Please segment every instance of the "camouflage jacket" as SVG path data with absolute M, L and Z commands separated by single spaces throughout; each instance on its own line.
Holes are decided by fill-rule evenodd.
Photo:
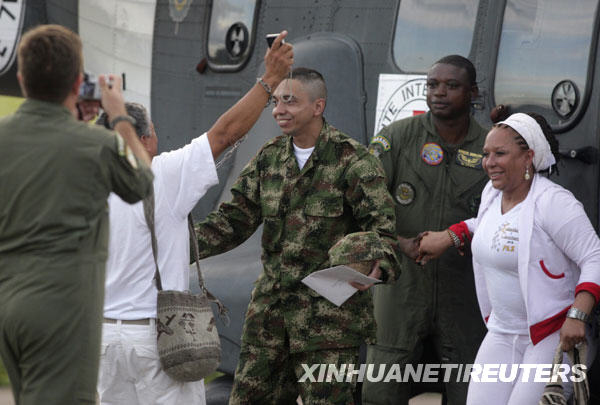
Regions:
M 369 292 L 358 292 L 338 308 L 302 283 L 302 279 L 314 271 L 329 267 L 328 250 L 345 235 L 357 231 L 376 231 L 386 251 L 387 263 L 382 267 L 384 280 L 395 280 L 398 261 L 393 249 L 395 226 L 394 204 L 386 188 L 385 176 L 379 161 L 368 153 L 365 147 L 326 123 L 321 131 L 313 152 L 303 169 L 299 169 L 293 150 L 292 137 L 283 135 L 270 140 L 243 170 L 232 188 L 232 201 L 223 204 L 197 227 L 201 256 L 206 257 L 227 251 L 237 246 L 251 236 L 260 224 L 265 223 L 262 238 L 262 260 L 264 268 L 253 291 L 249 312 L 262 310 L 261 305 L 277 305 L 284 318 L 292 353 L 326 348 L 358 346 L 363 340 L 373 338 L 375 329 Z

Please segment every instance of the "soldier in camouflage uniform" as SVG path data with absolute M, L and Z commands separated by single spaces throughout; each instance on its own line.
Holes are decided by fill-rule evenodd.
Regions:
M 359 291 L 338 308 L 300 281 L 310 273 L 330 266 L 328 250 L 345 235 L 358 231 L 376 232 L 379 247 L 386 253 L 379 266 L 374 266 L 371 275 L 380 275 L 384 282 L 394 280 L 397 261 L 393 248 L 395 227 L 394 204 L 385 186 L 385 178 L 380 163 L 361 145 L 325 122 L 322 115 L 325 106 L 326 90 L 322 76 L 314 70 L 298 68 L 293 71 L 293 79 L 284 80 L 275 90 L 273 115 L 284 134 L 269 141 L 243 170 L 232 189 L 233 200 L 223 204 L 198 226 L 198 240 L 202 257 L 218 254 L 236 247 L 253 234 L 260 224 L 264 224 L 262 242 L 264 270 L 256 283 L 249 306 L 243 331 L 240 359 L 236 372 L 230 404 L 290 404 L 300 395 L 307 404 L 353 404 L 354 384 L 344 382 L 298 383 L 304 372 L 302 364 L 357 364 L 358 346 L 365 340 L 373 341 L 375 330 L 371 299 L 367 291 Z
M 396 200 L 396 219 L 399 238 L 409 256 L 415 258 L 416 252 L 408 239 L 427 229 L 444 229 L 464 218 L 476 215 L 481 192 L 488 179 L 481 167 L 482 151 L 486 132 L 470 115 L 470 102 L 477 94 L 475 69 L 469 60 L 457 55 L 441 58 L 429 71 L 427 79 L 427 103 L 431 112 L 398 121 L 385 128 L 373 138 L 369 147 L 370 152 L 380 157 L 387 175 L 387 187 Z M 402 256 L 403 274 L 395 285 L 374 287 L 374 307 L 377 324 L 377 344 L 369 346 L 367 352 L 367 364 L 400 364 L 403 372 L 405 363 L 415 365 L 420 362 L 426 340 L 432 342 L 440 364 L 465 364 L 472 363 L 485 332 L 476 298 L 470 253 L 461 257 L 455 249 L 448 251 L 439 259 L 429 263 L 423 268 L 406 256 Z M 379 382 L 365 381 L 362 392 L 364 404 L 408 404 L 410 383 Z M 466 403 L 467 383 L 457 383 L 455 375 L 445 387 L 450 404 L 458 405 Z

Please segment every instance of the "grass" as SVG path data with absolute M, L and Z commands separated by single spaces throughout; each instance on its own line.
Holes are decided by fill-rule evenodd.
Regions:
M 0 387 L 3 387 L 10 386 L 10 382 L 6 371 L 1 361 L 0 362 Z
M 217 371 L 215 372 L 204 379 L 205 384 L 209 384 L 209 383 L 217 378 L 222 376 L 226 374 Z

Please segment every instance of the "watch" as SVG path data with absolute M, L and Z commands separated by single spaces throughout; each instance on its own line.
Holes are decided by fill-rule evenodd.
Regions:
M 129 122 L 132 126 L 136 126 L 136 120 L 132 117 L 128 115 L 120 115 L 111 120 L 109 124 L 110 128 L 114 130 L 115 126 L 121 121 L 125 121 Z
M 569 318 L 576 319 L 587 323 L 589 320 L 590 316 L 584 312 L 574 307 L 571 307 L 568 311 L 566 315 Z

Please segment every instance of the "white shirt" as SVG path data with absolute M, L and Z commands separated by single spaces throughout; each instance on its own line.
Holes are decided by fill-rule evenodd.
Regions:
M 518 254 L 519 240 L 518 223 L 521 204 L 518 204 L 505 214 L 501 213 L 501 204 L 502 194 L 499 193 L 481 219 L 477 231 L 474 235 L 472 245 L 474 260 L 481 264 L 492 309 L 487 325 L 488 329 L 494 332 L 528 335 L 527 317 L 525 303 L 521 291 L 518 270 Z
M 187 224 L 187 215 L 210 187 L 218 183 L 216 168 L 206 133 L 184 147 L 174 151 L 162 153 L 152 159 L 152 169 L 154 174 L 155 206 L 155 224 L 158 246 L 158 262 L 164 290 L 187 290 L 189 286 L 189 234 Z M 142 202 L 131 205 L 124 202 L 116 194 L 111 194 L 108 199 L 110 227 L 108 257 L 106 268 L 106 285 L 104 311 L 104 318 L 128 320 L 150 318 L 156 317 L 156 305 L 157 289 L 153 279 L 155 268 L 151 247 L 151 237 L 144 215 Z
M 302 169 L 312 153 L 314 149 L 314 146 L 306 149 L 300 148 L 293 144 L 294 150 L 295 155 L 298 163 L 299 169 L 302 170 Z
M 521 292 L 525 300 L 529 333 L 532 343 L 536 344 L 561 327 L 566 311 L 573 303 L 575 293 L 584 290 L 593 294 L 600 302 L 600 241 L 580 202 L 567 190 L 542 176 L 535 174 L 528 194 L 521 207 L 518 225 L 519 237 L 518 268 Z M 485 320 L 492 311 L 481 263 L 474 258 L 473 265 L 477 295 L 482 316 Z M 470 231 L 476 235 L 479 219 L 483 217 L 493 201 L 500 191 L 493 188 L 490 180 L 483 191 L 478 216 L 465 221 Z

